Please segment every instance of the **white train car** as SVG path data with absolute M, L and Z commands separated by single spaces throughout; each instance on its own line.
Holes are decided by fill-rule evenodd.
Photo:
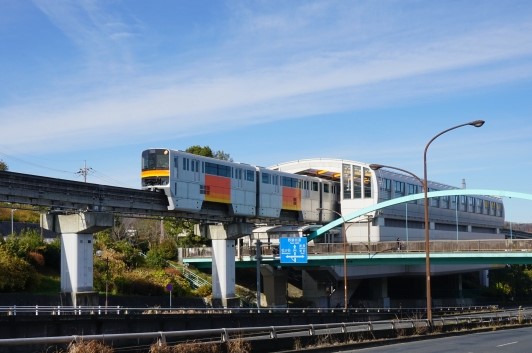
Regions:
M 169 204 L 168 209 L 195 212 L 199 212 L 204 206 L 204 202 L 209 202 L 228 205 L 230 213 L 235 216 L 256 217 L 256 197 L 257 191 L 256 174 L 256 167 L 245 164 L 235 163 L 197 155 L 181 151 L 165 149 L 149 149 L 142 152 L 142 169 L 141 176 L 143 189 L 162 189 L 168 197 Z
M 338 203 L 337 186 L 332 182 L 311 176 L 307 176 L 272 170 L 241 163 L 236 163 L 169 149 L 149 149 L 142 152 L 142 189 L 159 190 L 165 191 L 169 203 L 168 210 L 198 212 L 206 208 L 207 204 L 226 205 L 230 216 L 255 217 L 262 219 L 278 219 L 284 216 L 302 222 L 329 222 L 335 218 L 330 215 L 323 215 L 318 209 L 325 208 L 337 209 Z

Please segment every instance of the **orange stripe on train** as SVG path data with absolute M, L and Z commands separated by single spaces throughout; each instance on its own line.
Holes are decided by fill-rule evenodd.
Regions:
M 217 202 L 222 203 L 231 203 L 231 182 L 230 178 L 221 177 L 217 176 L 209 175 L 205 175 L 205 189 L 206 187 L 205 201 Z
M 282 192 L 282 208 L 288 210 L 301 211 L 301 191 L 299 188 L 295 188 L 283 187 Z

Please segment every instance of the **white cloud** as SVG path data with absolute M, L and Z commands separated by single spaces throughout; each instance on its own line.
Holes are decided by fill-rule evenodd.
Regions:
M 208 131 L 221 124 L 226 127 L 310 115 L 332 113 L 436 94 L 449 94 L 474 88 L 531 78 L 532 72 L 528 59 L 532 53 L 532 22 L 518 21 L 494 28 L 483 25 L 460 33 L 450 28 L 448 37 L 438 30 L 432 38 L 417 27 L 409 28 L 401 23 L 394 33 L 394 23 L 383 24 L 391 15 L 383 13 L 376 27 L 364 18 L 364 11 L 381 10 L 379 6 L 358 8 L 349 14 L 344 3 L 337 8 L 325 2 L 306 4 L 284 12 L 270 8 L 266 14 L 257 14 L 248 9 L 241 9 L 242 18 L 236 22 L 230 33 L 239 35 L 220 44 L 220 48 L 231 51 L 214 51 L 212 57 L 204 57 L 156 70 L 156 65 L 143 73 L 132 56 L 133 51 L 121 41 L 135 37 L 133 27 L 115 13 L 107 13 L 91 1 L 74 2 L 38 0 L 38 6 L 87 56 L 88 71 L 109 74 L 111 78 L 101 81 L 102 86 L 84 84 L 102 78 L 86 77 L 87 71 L 78 77 L 67 78 L 70 89 L 77 78 L 81 87 L 94 87 L 94 91 L 79 93 L 75 90 L 54 92 L 54 96 L 43 95 L 38 103 L 0 107 L 0 120 L 9 122 L 3 129 L 6 137 L 1 142 L 6 145 L 25 145 L 27 150 L 56 150 L 66 143 L 85 148 L 90 144 L 123 143 L 133 138 L 147 138 L 160 126 L 164 126 L 164 132 L 176 136 L 186 135 L 192 130 Z M 123 65 L 132 75 L 128 77 L 118 73 L 119 84 L 110 84 L 112 77 Z M 241 52 L 235 52 L 244 43 L 250 44 Z M 338 19 L 338 25 L 328 22 L 332 18 Z M 415 26 L 427 25 L 423 21 Z

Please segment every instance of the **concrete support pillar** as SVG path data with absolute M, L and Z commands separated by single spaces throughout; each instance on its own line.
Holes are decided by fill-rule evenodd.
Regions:
M 382 300 L 382 304 L 383 308 L 390 308 L 390 300 L 388 292 L 388 277 L 383 277 L 380 282 L 381 282 L 380 288 L 381 288 L 380 296 Z
M 238 306 L 239 301 L 235 294 L 235 239 L 252 233 L 253 225 L 248 223 L 232 223 L 230 224 L 200 224 L 195 227 L 195 233 L 212 240 L 212 305 L 216 306 L 231 307 Z
M 266 300 L 266 307 L 287 307 L 287 276 L 285 272 L 269 265 L 264 265 L 260 267 L 263 280 L 264 288 L 264 293 Z
M 46 229 L 59 233 L 61 237 L 61 291 L 62 301 L 64 305 L 80 306 L 87 306 L 98 305 L 98 297 L 93 287 L 93 233 L 100 231 L 113 226 L 113 215 L 109 213 L 95 212 L 85 212 L 87 213 L 67 214 L 47 214 L 41 217 L 41 226 Z
M 489 270 L 481 270 L 479 274 L 480 276 L 480 284 L 485 287 L 488 288 L 489 286 Z
M 212 248 L 213 252 L 212 257 L 212 306 L 218 306 L 229 307 L 234 306 L 238 300 L 235 294 L 235 240 L 219 239 L 212 239 Z
M 459 298 L 463 298 L 463 278 L 462 274 L 458 274 L 458 286 Z

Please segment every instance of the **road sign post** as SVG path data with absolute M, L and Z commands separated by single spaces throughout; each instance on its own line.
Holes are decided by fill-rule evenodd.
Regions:
M 166 289 L 169 293 L 169 306 L 171 309 L 172 305 L 172 295 L 173 287 L 172 283 L 168 283 L 166 287 Z
M 280 238 L 280 260 L 281 264 L 308 263 L 307 250 L 307 239 L 304 237 L 294 237 L 290 238 Z

